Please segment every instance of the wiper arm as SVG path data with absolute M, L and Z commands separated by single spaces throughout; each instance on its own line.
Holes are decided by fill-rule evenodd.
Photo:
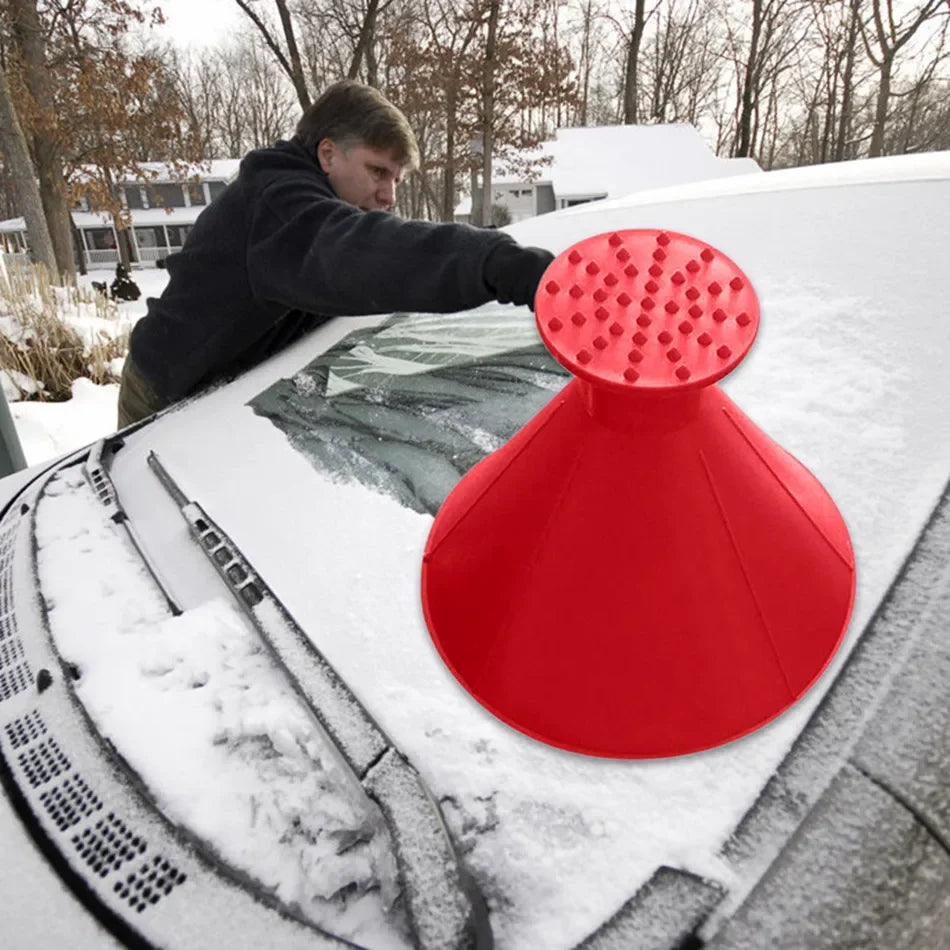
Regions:
M 438 806 L 416 770 L 375 721 L 324 656 L 317 649 L 231 539 L 197 502 L 189 500 L 152 451 L 147 463 L 179 507 L 197 543 L 259 633 L 268 650 L 332 742 L 367 796 L 379 806 L 391 833 L 399 876 L 406 898 L 409 917 L 417 946 L 425 950 L 488 950 L 494 945 L 485 903 L 473 880 L 461 865 Z

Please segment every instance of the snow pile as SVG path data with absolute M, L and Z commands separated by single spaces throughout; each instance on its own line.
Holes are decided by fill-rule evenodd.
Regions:
M 32 401 L 12 402 L 10 408 L 28 467 L 50 460 L 91 443 L 116 429 L 118 389 L 118 384 L 98 385 L 85 378 L 79 378 L 72 384 L 72 398 L 65 402 L 42 402 Z
M 252 628 L 231 600 L 210 600 L 174 618 L 120 530 L 108 518 L 77 467 L 55 476 L 38 505 L 36 528 L 40 585 L 57 650 L 82 671 L 76 692 L 104 736 L 118 747 L 169 816 L 212 845 L 224 861 L 246 872 L 317 925 L 369 947 L 387 950 L 408 945 L 393 906 L 396 897 L 395 870 L 379 815 L 342 770 L 304 706 L 270 660 Z M 72 564 L 94 551 L 99 568 L 94 584 L 84 575 L 78 583 Z

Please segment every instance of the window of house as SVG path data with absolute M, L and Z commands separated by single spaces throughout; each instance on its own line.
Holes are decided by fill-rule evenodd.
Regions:
M 171 248 L 179 248 L 183 246 L 186 238 L 191 229 L 190 225 L 168 225 L 166 228 L 168 236 L 168 246 Z
M 147 185 L 150 206 L 158 208 L 172 208 L 185 207 L 185 197 L 183 187 L 178 184 L 165 183 L 153 184 Z
M 84 229 L 84 232 L 87 247 L 92 250 L 116 250 L 116 240 L 115 235 L 112 229 L 100 228 Z
M 595 201 L 601 200 L 607 197 L 606 194 L 597 194 L 584 197 L 580 197 L 561 200 L 561 207 L 571 207 Z
M 210 181 L 208 185 L 211 200 L 213 200 L 226 189 L 226 183 L 221 181 Z
M 146 207 L 144 189 L 138 186 L 128 185 L 123 188 L 126 207 L 131 210 L 139 210 Z
M 198 206 L 206 204 L 204 188 L 202 183 L 189 182 L 184 186 L 188 193 L 190 200 L 192 206 Z
M 134 230 L 137 244 L 141 248 L 161 248 L 165 247 L 165 241 L 163 227 L 136 227 Z

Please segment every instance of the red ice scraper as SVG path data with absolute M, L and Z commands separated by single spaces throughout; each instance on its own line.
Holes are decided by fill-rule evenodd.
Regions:
M 433 641 L 458 681 L 494 715 L 534 738 L 576 752 L 612 757 L 655 757 L 697 752 L 743 736 L 786 710 L 817 680 L 843 638 L 853 605 L 856 572 L 848 531 L 834 503 L 814 476 L 756 426 L 715 384 L 741 361 L 757 335 L 759 303 L 747 276 L 728 257 L 694 237 L 668 231 L 628 230 L 590 237 L 561 254 L 545 273 L 535 301 L 540 334 L 555 358 L 576 377 L 508 443 L 470 470 L 445 501 L 429 535 L 422 571 L 423 608 Z

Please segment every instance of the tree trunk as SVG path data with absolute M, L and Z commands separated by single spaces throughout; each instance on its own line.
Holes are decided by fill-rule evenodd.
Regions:
M 477 169 L 473 165 L 470 171 L 470 191 L 472 199 L 470 218 L 470 222 L 473 226 L 480 227 L 484 225 L 485 212 L 484 203 L 484 192 L 479 186 Z
M 117 245 L 117 251 L 119 255 L 119 261 L 126 269 L 130 273 L 134 249 L 132 243 L 132 239 L 130 234 L 128 228 L 120 228 L 116 222 L 115 227 L 118 240 Z
M 491 223 L 492 196 L 492 167 L 496 57 L 496 38 L 500 7 L 500 0 L 490 0 L 488 28 L 484 60 L 482 104 L 482 191 L 483 195 L 480 224 L 484 226 Z
M 753 19 L 749 53 L 744 75 L 741 99 L 736 157 L 750 157 L 752 153 L 752 123 L 757 97 L 755 86 L 755 79 L 757 72 L 759 48 L 762 26 L 762 0 L 753 0 Z
M 58 281 L 58 267 L 47 223 L 44 215 L 42 202 L 25 138 L 13 105 L 4 71 L 0 67 L 0 150 L 3 154 L 5 165 L 13 184 L 17 208 L 24 216 L 30 246 L 34 260 L 45 265 L 53 282 Z
M 35 0 L 11 0 L 14 39 L 24 65 L 26 85 L 38 115 L 38 121 L 32 130 L 33 156 L 39 184 L 39 191 L 60 278 L 75 276 L 71 234 L 70 213 L 61 150 L 56 138 L 56 118 L 52 108 L 54 97 L 46 62 L 45 40 Z
M 883 155 L 884 137 L 890 96 L 891 80 L 891 74 L 893 62 L 892 58 L 887 58 L 881 63 L 880 74 L 880 80 L 878 89 L 873 130 L 869 150 L 869 157 L 878 157 Z
M 633 30 L 627 53 L 624 88 L 624 113 L 623 124 L 637 124 L 637 104 L 639 53 L 645 26 L 645 0 L 636 0 Z
M 276 0 L 278 11 L 287 45 L 291 71 L 291 77 L 298 99 L 303 110 L 308 109 L 311 104 L 309 93 L 307 88 L 299 52 L 297 45 L 292 21 L 287 7 L 286 0 Z
M 587 0 L 582 12 L 583 18 L 583 35 L 580 58 L 580 67 L 582 75 L 582 92 L 580 118 L 580 126 L 587 126 L 590 79 L 592 67 L 591 58 L 591 37 L 593 26 L 592 0 Z
M 285 0 L 275 0 L 288 48 L 288 56 L 285 56 L 276 38 L 272 35 L 267 26 L 250 5 L 250 0 L 235 0 L 236 4 L 241 8 L 258 29 L 280 66 L 292 83 L 302 110 L 308 109 L 311 104 L 291 18 Z
M 444 222 L 450 222 L 454 220 L 455 183 L 455 158 L 454 154 L 457 122 L 457 102 L 455 90 L 450 88 L 446 101 L 445 161 L 443 168 L 443 190 L 440 211 L 440 219 Z
M 859 24 L 860 20 L 859 14 L 861 0 L 851 0 L 851 18 L 849 26 L 846 60 L 842 84 L 841 109 L 833 157 L 834 161 L 843 161 L 846 156 L 846 149 L 851 130 L 854 88 L 854 71 Z
M 86 258 L 85 251 L 80 231 L 71 217 L 71 233 L 75 257 L 77 264 L 77 269 L 79 274 L 85 276 L 87 273 Z
M 370 0 L 361 28 L 356 48 L 353 55 L 347 75 L 351 79 L 357 79 L 363 57 L 367 54 L 373 39 L 379 4 L 379 0 Z M 369 75 L 367 84 L 376 85 L 376 75 Z M 369 71 L 375 74 L 375 68 Z

